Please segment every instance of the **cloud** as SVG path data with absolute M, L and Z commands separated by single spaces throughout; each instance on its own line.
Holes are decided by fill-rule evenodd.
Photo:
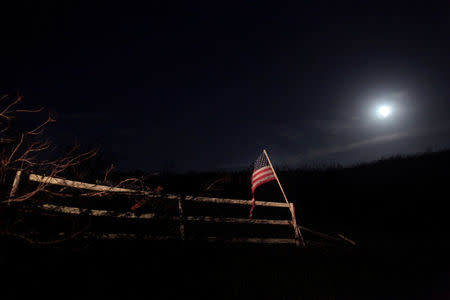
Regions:
M 340 153 L 350 151 L 357 149 L 362 148 L 373 145 L 386 143 L 407 138 L 424 136 L 432 134 L 441 133 L 450 130 L 450 122 L 442 122 L 429 127 L 425 127 L 411 131 L 406 131 L 398 132 L 386 135 L 383 135 L 350 143 L 342 145 L 337 145 L 315 149 L 307 152 L 306 155 L 309 158 L 314 158 L 324 156 L 331 154 Z
M 384 135 L 368 139 L 362 140 L 344 145 L 337 145 L 329 147 L 316 149 L 311 151 L 307 153 L 307 156 L 311 158 L 323 156 L 336 153 L 340 153 L 345 152 L 364 147 L 376 144 L 380 144 L 409 137 L 414 135 L 407 132 L 400 132 L 391 134 L 387 135 Z
M 316 119 L 304 120 L 302 123 L 302 127 L 303 127 L 315 130 L 328 131 L 328 132 L 332 131 L 333 132 L 346 130 L 354 128 L 359 125 L 358 118 L 354 117 L 348 119 Z

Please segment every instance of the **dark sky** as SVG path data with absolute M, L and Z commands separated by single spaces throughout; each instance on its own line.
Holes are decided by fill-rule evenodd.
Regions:
M 31 107 L 42 105 L 58 114 L 58 121 L 51 132 L 59 144 L 67 144 L 76 140 L 85 145 L 98 145 L 122 167 L 149 170 L 170 168 L 177 171 L 231 169 L 248 167 L 265 147 L 277 165 L 297 166 L 302 165 L 353 164 L 396 154 L 412 153 L 449 147 L 450 119 L 450 10 L 448 5 L 373 2 L 313 1 L 301 6 L 298 1 L 281 4 L 277 1 L 201 2 L 148 1 L 138 5 L 130 3 L 62 1 L 42 2 L 15 1 L 13 5 L 1 4 L 0 32 L 1 92 L 13 94 L 20 92 Z M 394 112 L 384 120 L 375 118 L 375 110 L 378 104 L 390 104 Z

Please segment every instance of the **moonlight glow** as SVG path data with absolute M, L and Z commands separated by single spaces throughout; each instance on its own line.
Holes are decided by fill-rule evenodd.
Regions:
M 384 106 L 380 106 L 377 110 L 377 113 L 378 117 L 382 118 L 386 118 L 391 115 L 392 111 L 391 107 L 386 105 L 382 105 Z

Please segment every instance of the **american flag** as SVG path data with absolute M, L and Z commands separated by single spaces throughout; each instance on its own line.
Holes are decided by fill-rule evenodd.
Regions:
M 252 207 L 250 211 L 250 218 L 252 218 L 253 212 L 255 206 L 255 202 L 254 193 L 257 187 L 263 184 L 271 181 L 276 179 L 274 172 L 273 172 L 265 153 L 263 152 L 257 159 L 254 165 L 254 170 L 251 177 L 252 185 Z

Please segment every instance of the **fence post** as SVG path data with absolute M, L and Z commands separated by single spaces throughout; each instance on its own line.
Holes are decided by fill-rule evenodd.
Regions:
M 179 220 L 179 224 L 180 236 L 181 240 L 185 240 L 185 236 L 184 221 L 183 203 L 182 202 L 185 197 L 184 195 L 178 198 L 178 204 Z
M 14 197 L 16 193 L 20 182 L 21 176 L 22 171 L 20 170 L 19 169 L 16 173 L 12 186 L 9 197 L 9 201 L 10 200 Z
M 289 208 L 291 212 L 292 218 L 292 223 L 295 234 L 296 241 L 296 245 L 299 246 L 305 246 L 304 242 L 303 237 L 299 228 L 296 221 L 295 210 L 294 205 L 293 203 L 289 203 Z

